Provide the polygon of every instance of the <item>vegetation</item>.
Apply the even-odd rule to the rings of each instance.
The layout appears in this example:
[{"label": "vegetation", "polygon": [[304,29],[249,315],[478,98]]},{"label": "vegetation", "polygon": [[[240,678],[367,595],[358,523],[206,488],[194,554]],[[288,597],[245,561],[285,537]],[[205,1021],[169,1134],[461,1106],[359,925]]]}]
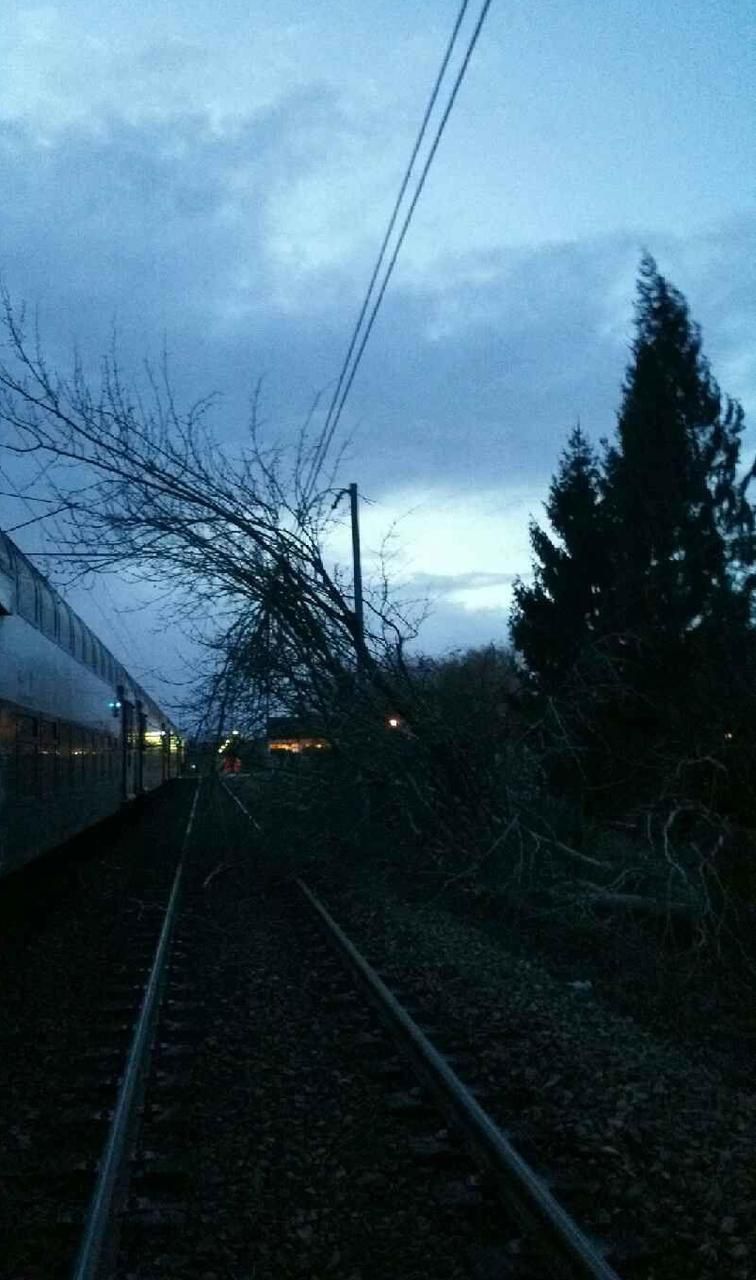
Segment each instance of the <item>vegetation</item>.
[{"label": "vegetation", "polygon": [[[663,978],[674,1005],[700,965],[719,975],[731,997],[738,990],[753,924],[756,869],[752,792],[756,690],[753,629],[754,515],[747,495],[753,473],[740,470],[741,408],[718,391],[682,297],[646,258],[642,264],[632,357],[624,385],[615,438],[595,451],[579,425],[571,432],[546,501],[547,529],[532,525],[533,579],[516,584],[512,623],[515,656],[496,648],[394,666],[389,677],[404,716],[398,733],[360,719],[352,707],[337,729],[328,787],[320,775],[310,792],[307,773],[297,779],[299,825],[311,823],[305,849],[327,830],[332,850],[397,864],[431,895],[441,892],[478,909],[508,910],[537,930],[556,930],[561,950],[583,936],[594,959],[630,979]],[[684,965],[670,959],[668,942],[683,947]]]},{"label": "vegetation", "polygon": [[551,532],[532,526],[533,583],[517,582],[511,628],[528,687],[528,720],[537,738],[549,789],[606,833],[608,823],[627,837],[623,848],[609,858],[615,875],[593,874],[582,887],[597,905],[695,922],[693,932],[719,944],[724,917],[744,934],[750,929],[754,888],[753,790],[756,701],[754,601],[756,549],[754,511],[747,497],[754,470],[740,471],[743,409],[720,392],[701,350],[701,338],[682,297],[646,257],[641,266],[632,357],[625,380],[615,437],[599,458],[578,428],[571,433],[545,506]]},{"label": "vegetation", "polygon": [[204,404],[181,413],[165,377],[152,377],[152,407],[126,392],[115,358],[105,361],[101,385],[91,389],[78,366],[67,380],[52,374],[6,299],[6,328],[13,360],[0,369],[8,447],[39,459],[44,493],[68,529],[60,550],[79,573],[116,567],[168,587],[186,617],[200,627],[208,656],[199,733],[219,741],[232,721],[247,739],[263,736],[270,711],[315,723],[331,748],[268,787],[272,821],[287,868],[316,852],[396,864],[427,892],[512,912],[516,917],[590,931],[593,945],[641,929],[683,941],[695,956],[720,956],[724,940],[740,949],[752,928],[756,842],[752,839],[756,706],[756,521],[747,495],[754,471],[741,472],[742,409],[720,392],[702,353],[700,336],[683,299],[647,257],[641,265],[634,340],[614,437],[594,449],[579,424],[571,431],[546,501],[547,528],[532,524],[533,576],[516,584],[511,626],[514,653],[496,646],[435,660],[407,656],[415,629],[382,581],[366,594],[366,631],[358,625],[347,575],[325,553],[340,493],[334,470],[317,489],[325,443],[304,431],[290,451],[261,441],[254,413],[246,446],[221,449],[204,423]]},{"label": "vegetation", "polygon": [[559,722],[560,747],[550,729],[556,784],[577,792],[593,812],[610,813],[658,798],[705,803],[730,816],[746,819],[750,805],[749,778],[753,763],[746,728],[753,710],[754,513],[746,495],[753,471],[738,475],[743,416],[739,405],[722,396],[702,355],[699,331],[689,318],[685,301],[646,257],[641,269],[633,358],[626,377],[615,442],[606,443],[600,463],[579,429],[573,432],[554,480],[546,510],[555,538],[534,525],[531,538],[536,559],[533,585],[516,584],[512,632],[543,714]]}]

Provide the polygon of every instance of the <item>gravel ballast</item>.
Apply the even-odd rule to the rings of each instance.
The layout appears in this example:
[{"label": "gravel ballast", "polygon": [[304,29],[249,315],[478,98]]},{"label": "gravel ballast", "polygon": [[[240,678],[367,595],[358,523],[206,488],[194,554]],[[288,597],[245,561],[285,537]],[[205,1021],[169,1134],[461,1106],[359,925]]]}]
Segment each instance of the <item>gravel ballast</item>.
[{"label": "gravel ballast", "polygon": [[[184,922],[195,938],[191,961],[209,1013],[207,1031],[194,1063],[187,1125],[193,1146],[193,1229],[160,1274],[212,1277],[332,1277],[347,1280],[452,1278],[544,1274],[523,1264],[524,1245],[497,1205],[480,1196],[474,1169],[462,1152],[460,1168],[432,1160],[419,1161],[412,1143],[427,1137],[443,1152],[447,1136],[442,1119],[432,1112],[416,1126],[396,1105],[396,1094],[418,1095],[410,1076],[387,1076],[394,1050],[319,941],[319,935],[289,891],[264,886],[248,824],[224,795],[212,794],[198,833],[203,850],[195,864]],[[133,1269],[134,1280],[154,1271]]]},{"label": "gravel ballast", "polygon": [[[171,1118],[152,1127],[155,1155],[180,1165],[186,1188],[174,1228],[156,1213],[152,1227],[126,1232],[122,1277],[191,1277],[203,1280],[325,1276],[351,1280],[531,1276],[522,1240],[452,1148],[450,1167],[417,1159],[419,1138],[449,1150],[443,1121],[412,1107],[421,1097],[408,1076],[388,1079],[384,1068],[393,1051],[331,966],[268,854],[265,833],[251,827],[216,784],[206,783],[189,857],[187,897],[181,923],[184,984],[198,1013]],[[756,1094],[718,1066],[716,1057],[665,1040],[606,1006],[587,981],[550,972],[546,965],[432,904],[411,903],[364,869],[314,875],[309,880],[357,944],[444,1037],[465,1047],[460,1074],[486,1089],[485,1104],[583,1225],[617,1249],[613,1262],[625,1280],[747,1280],[754,1272]],[[124,834],[116,849],[78,871],[78,884],[48,908],[43,923],[9,935],[2,963],[5,975],[4,1088],[0,1104],[9,1166],[57,1159],[55,1097],[76,1085],[75,1057],[93,1041],[88,1016],[118,955],[118,924],[124,895],[139,900],[149,882],[167,883],[163,819],[175,822],[187,807],[188,791],[149,805],[142,830]],[[41,1263],[33,1270],[20,1250],[11,1280],[49,1280]],[[411,1100],[407,1114],[395,1106],[397,1093]]]},{"label": "gravel ballast", "polygon": [[[160,1276],[198,1280],[271,1280],[286,1276],[413,1280],[539,1276],[517,1231],[484,1192],[465,1154],[454,1149],[437,1114],[413,1110],[419,1094],[411,1079],[390,1065],[394,1051],[330,962],[288,891],[266,885],[249,825],[216,786],[206,783],[188,856],[187,895],[179,924],[182,998],[193,1011],[186,1035],[192,1052],[171,1060],[169,1042],[157,1057],[164,1071],[147,1090],[149,1155],[156,1169],[165,1169],[171,1189],[131,1195],[139,1220],[127,1219],[118,1274],[136,1280]],[[100,1033],[88,1017],[119,958],[118,923],[124,898],[139,899],[149,880],[169,881],[164,833],[157,804],[151,824],[123,833],[117,849],[86,869],[87,903],[73,891],[53,907],[31,939],[16,938],[4,960],[18,992],[7,1033],[3,1119],[10,1141],[8,1175],[12,1179],[21,1158],[29,1172],[62,1159],[57,1100],[82,1086],[76,1063]],[[26,1233],[7,1272],[9,1280],[55,1280],[69,1269],[46,1267],[43,1253]],[[192,798],[188,790],[167,814],[174,821]],[[7,1206],[7,1236],[13,1235],[13,1207]],[[409,1115],[397,1101],[396,1094],[409,1098]],[[45,1214],[55,1208],[48,1189]]]},{"label": "gravel ballast", "polygon": [[595,997],[591,982],[553,976],[541,961],[508,952],[504,933],[500,941],[443,910],[408,902],[373,877],[353,872],[347,879],[329,874],[321,883],[337,917],[401,991],[410,990],[431,1019],[466,1040],[475,1059],[475,1077],[490,1088],[486,1105],[503,1127],[509,1127],[537,1168],[552,1178],[555,1192],[587,1227],[619,1247],[616,1264],[626,1276],[646,1280],[706,1280],[724,1276],[746,1280],[754,1274],[756,1183],[753,1155],[756,1132],[756,1092],[736,1085],[710,1055],[678,1048],[609,1008]]}]

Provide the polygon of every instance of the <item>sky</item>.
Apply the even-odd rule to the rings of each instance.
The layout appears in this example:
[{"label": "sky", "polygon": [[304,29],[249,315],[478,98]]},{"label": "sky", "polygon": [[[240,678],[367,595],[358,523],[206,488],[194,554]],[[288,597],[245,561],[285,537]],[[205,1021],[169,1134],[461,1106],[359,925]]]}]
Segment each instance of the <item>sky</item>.
[{"label": "sky", "polygon": [[[512,579],[529,571],[528,518],[538,514],[567,434],[578,418],[592,439],[612,433],[631,336],[635,276],[644,248],[687,297],[717,379],[747,410],[746,456],[756,448],[756,44],[752,0],[633,3],[628,0],[493,1],[341,420],[348,446],[341,479],[360,485],[366,569],[390,528],[397,581],[434,605],[420,638],[427,651],[505,640]],[[265,418],[273,435],[294,433],[316,396],[332,388],[457,9],[457,0],[317,0],[220,0],[213,6],[194,0],[75,0],[34,6],[7,0],[0,11],[0,270],[12,297],[36,309],[50,361],[66,369],[75,346],[94,361],[115,331],[127,368],[168,347],[176,396],[185,404],[213,390],[221,394],[213,425],[228,442],[242,438],[251,388],[262,377]],[[122,584],[113,581],[76,594],[75,607],[154,693],[180,671],[181,642],[162,639],[157,663],[151,616]],[[5,500],[0,517],[6,527],[26,514],[20,504]],[[463,30],[470,32],[480,5],[474,3]],[[347,560],[346,536],[335,548]]]}]

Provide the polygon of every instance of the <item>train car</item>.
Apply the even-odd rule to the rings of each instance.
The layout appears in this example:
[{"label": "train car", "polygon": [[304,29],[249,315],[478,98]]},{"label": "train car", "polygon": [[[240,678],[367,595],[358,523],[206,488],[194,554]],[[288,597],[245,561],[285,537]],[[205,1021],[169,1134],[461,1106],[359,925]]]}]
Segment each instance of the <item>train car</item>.
[{"label": "train car", "polygon": [[182,740],[177,728],[9,538],[0,531],[0,876],[17,868],[117,810],[140,793],[153,789],[180,771]]}]

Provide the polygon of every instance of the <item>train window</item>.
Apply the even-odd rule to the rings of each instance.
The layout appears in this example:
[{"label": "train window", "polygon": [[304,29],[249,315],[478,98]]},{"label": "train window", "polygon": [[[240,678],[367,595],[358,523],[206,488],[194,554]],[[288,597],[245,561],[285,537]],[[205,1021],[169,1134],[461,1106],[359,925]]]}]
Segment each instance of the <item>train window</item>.
[{"label": "train window", "polygon": [[77,628],[75,619],[73,613],[67,609],[68,619],[68,634],[69,632],[68,649],[71,654],[76,655],[77,651]]},{"label": "train window", "polygon": [[19,715],[16,721],[17,737],[24,739],[37,738],[39,726],[38,720],[34,717]]},{"label": "train window", "polygon": [[55,605],[54,600],[50,591],[46,584],[42,583],[38,583],[39,609],[39,625],[46,635],[51,636],[55,636]]},{"label": "train window", "polygon": [[29,621],[36,624],[37,618],[37,596],[35,580],[30,569],[23,561],[18,562],[18,609],[20,614]]},{"label": "train window", "polygon": [[73,614],[70,615],[71,635],[71,643],[70,650],[74,657],[81,659],[83,656],[83,635],[82,626],[78,618]]},{"label": "train window", "polygon": [[15,578],[15,560],[10,541],[0,532],[0,570],[11,578]]},{"label": "train window", "polygon": [[34,795],[38,789],[38,754],[36,740],[26,737],[18,737],[15,750],[16,774],[16,785],[19,795]]},{"label": "train window", "polygon": [[61,645],[67,650],[71,650],[71,633],[70,614],[67,606],[64,602],[60,601],[58,605],[58,638]]}]

